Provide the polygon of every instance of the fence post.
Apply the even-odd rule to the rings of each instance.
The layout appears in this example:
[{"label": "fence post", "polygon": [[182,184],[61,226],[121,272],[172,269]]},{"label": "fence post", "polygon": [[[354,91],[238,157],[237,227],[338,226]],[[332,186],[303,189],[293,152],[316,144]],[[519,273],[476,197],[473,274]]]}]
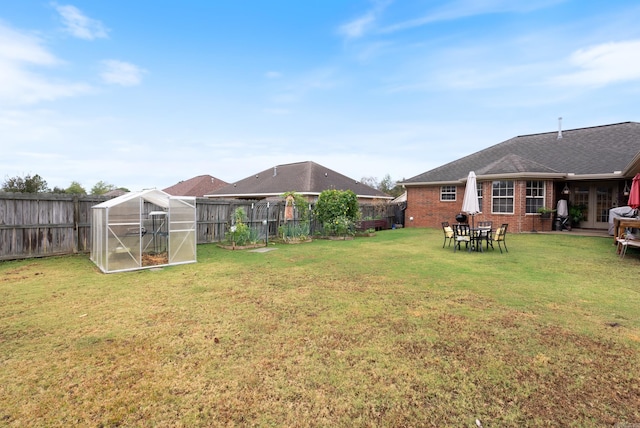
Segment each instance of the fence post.
[{"label": "fence post", "polygon": [[74,222],[73,231],[74,236],[73,241],[73,253],[78,253],[79,249],[79,239],[80,241],[79,232],[79,202],[78,195],[74,193],[73,200],[73,224]]}]

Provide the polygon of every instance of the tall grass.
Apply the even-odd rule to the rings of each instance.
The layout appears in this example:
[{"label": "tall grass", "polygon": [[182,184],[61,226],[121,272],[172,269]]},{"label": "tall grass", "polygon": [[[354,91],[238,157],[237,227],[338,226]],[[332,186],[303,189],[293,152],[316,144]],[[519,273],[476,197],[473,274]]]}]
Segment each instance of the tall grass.
[{"label": "tall grass", "polygon": [[212,245],[198,246],[198,264],[108,275],[101,274],[85,256],[0,263],[0,423],[9,426],[389,426],[475,426],[476,418],[486,426],[598,426],[640,422],[640,292],[637,279],[640,263],[636,252],[619,259],[609,239],[537,234],[507,235],[508,252],[466,253],[443,249],[440,231],[421,229],[399,229],[349,241],[317,241],[298,245],[269,245],[275,250],[264,253],[224,250]]}]

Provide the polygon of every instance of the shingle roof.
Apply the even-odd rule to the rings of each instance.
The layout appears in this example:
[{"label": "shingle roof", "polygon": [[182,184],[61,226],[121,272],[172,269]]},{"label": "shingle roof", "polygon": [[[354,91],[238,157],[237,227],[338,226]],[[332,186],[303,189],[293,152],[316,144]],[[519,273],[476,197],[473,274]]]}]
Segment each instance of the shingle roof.
[{"label": "shingle roof", "polygon": [[309,161],[280,165],[265,170],[222,188],[206,195],[213,197],[250,197],[261,198],[280,195],[286,192],[293,191],[305,195],[319,195],[322,191],[330,189],[343,190],[351,190],[358,196],[362,198],[383,198],[392,199],[389,195],[316,163]]},{"label": "shingle roof", "polygon": [[226,182],[209,175],[201,175],[178,183],[165,189],[164,192],[174,196],[190,196],[201,197],[207,194],[215,191],[229,184]]},{"label": "shingle roof", "polygon": [[477,176],[520,174],[524,173],[545,175],[556,174],[560,177],[568,174],[583,175],[614,175],[614,172],[626,170],[640,150],[640,123],[634,122],[622,123],[562,131],[562,138],[558,138],[558,131],[538,134],[518,136],[406,180],[402,184],[449,182],[464,180],[470,171],[475,171]]}]

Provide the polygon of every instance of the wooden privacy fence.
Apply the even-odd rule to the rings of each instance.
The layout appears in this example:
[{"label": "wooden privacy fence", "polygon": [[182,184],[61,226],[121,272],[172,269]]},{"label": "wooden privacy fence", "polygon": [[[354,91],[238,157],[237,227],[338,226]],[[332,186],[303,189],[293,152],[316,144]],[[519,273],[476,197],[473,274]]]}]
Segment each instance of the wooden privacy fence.
[{"label": "wooden privacy fence", "polygon": [[[52,194],[34,194],[0,193],[0,260],[7,260],[91,252],[91,207],[110,198],[101,196],[76,196]],[[196,203],[197,244],[218,242],[223,241],[232,221],[235,210],[240,207],[245,210],[248,227],[263,230],[267,236],[276,236],[280,225],[284,223],[285,203],[243,200],[224,200],[197,198]],[[398,206],[385,204],[360,205],[363,222],[376,219],[379,226],[382,219],[387,226],[375,228],[391,228],[394,223],[401,223]],[[312,236],[321,227],[312,219],[310,227]]]},{"label": "wooden privacy fence", "polygon": [[109,199],[105,197],[89,196],[76,196],[52,194],[26,194],[0,193],[0,260],[27,258],[55,255],[59,255],[90,251],[91,241],[91,206]]}]

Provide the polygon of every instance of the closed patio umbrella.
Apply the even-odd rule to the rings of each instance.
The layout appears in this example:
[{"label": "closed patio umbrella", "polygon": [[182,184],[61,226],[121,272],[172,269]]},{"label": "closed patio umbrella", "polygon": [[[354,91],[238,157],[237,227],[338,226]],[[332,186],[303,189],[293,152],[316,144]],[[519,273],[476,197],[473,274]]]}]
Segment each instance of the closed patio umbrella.
[{"label": "closed patio umbrella", "polygon": [[640,173],[638,173],[633,179],[629,195],[628,205],[632,208],[636,209],[640,207]]},{"label": "closed patio umbrella", "polygon": [[472,216],[472,228],[474,228],[474,215],[480,212],[478,200],[477,184],[476,177],[474,171],[470,171],[468,175],[462,206],[462,211]]}]

